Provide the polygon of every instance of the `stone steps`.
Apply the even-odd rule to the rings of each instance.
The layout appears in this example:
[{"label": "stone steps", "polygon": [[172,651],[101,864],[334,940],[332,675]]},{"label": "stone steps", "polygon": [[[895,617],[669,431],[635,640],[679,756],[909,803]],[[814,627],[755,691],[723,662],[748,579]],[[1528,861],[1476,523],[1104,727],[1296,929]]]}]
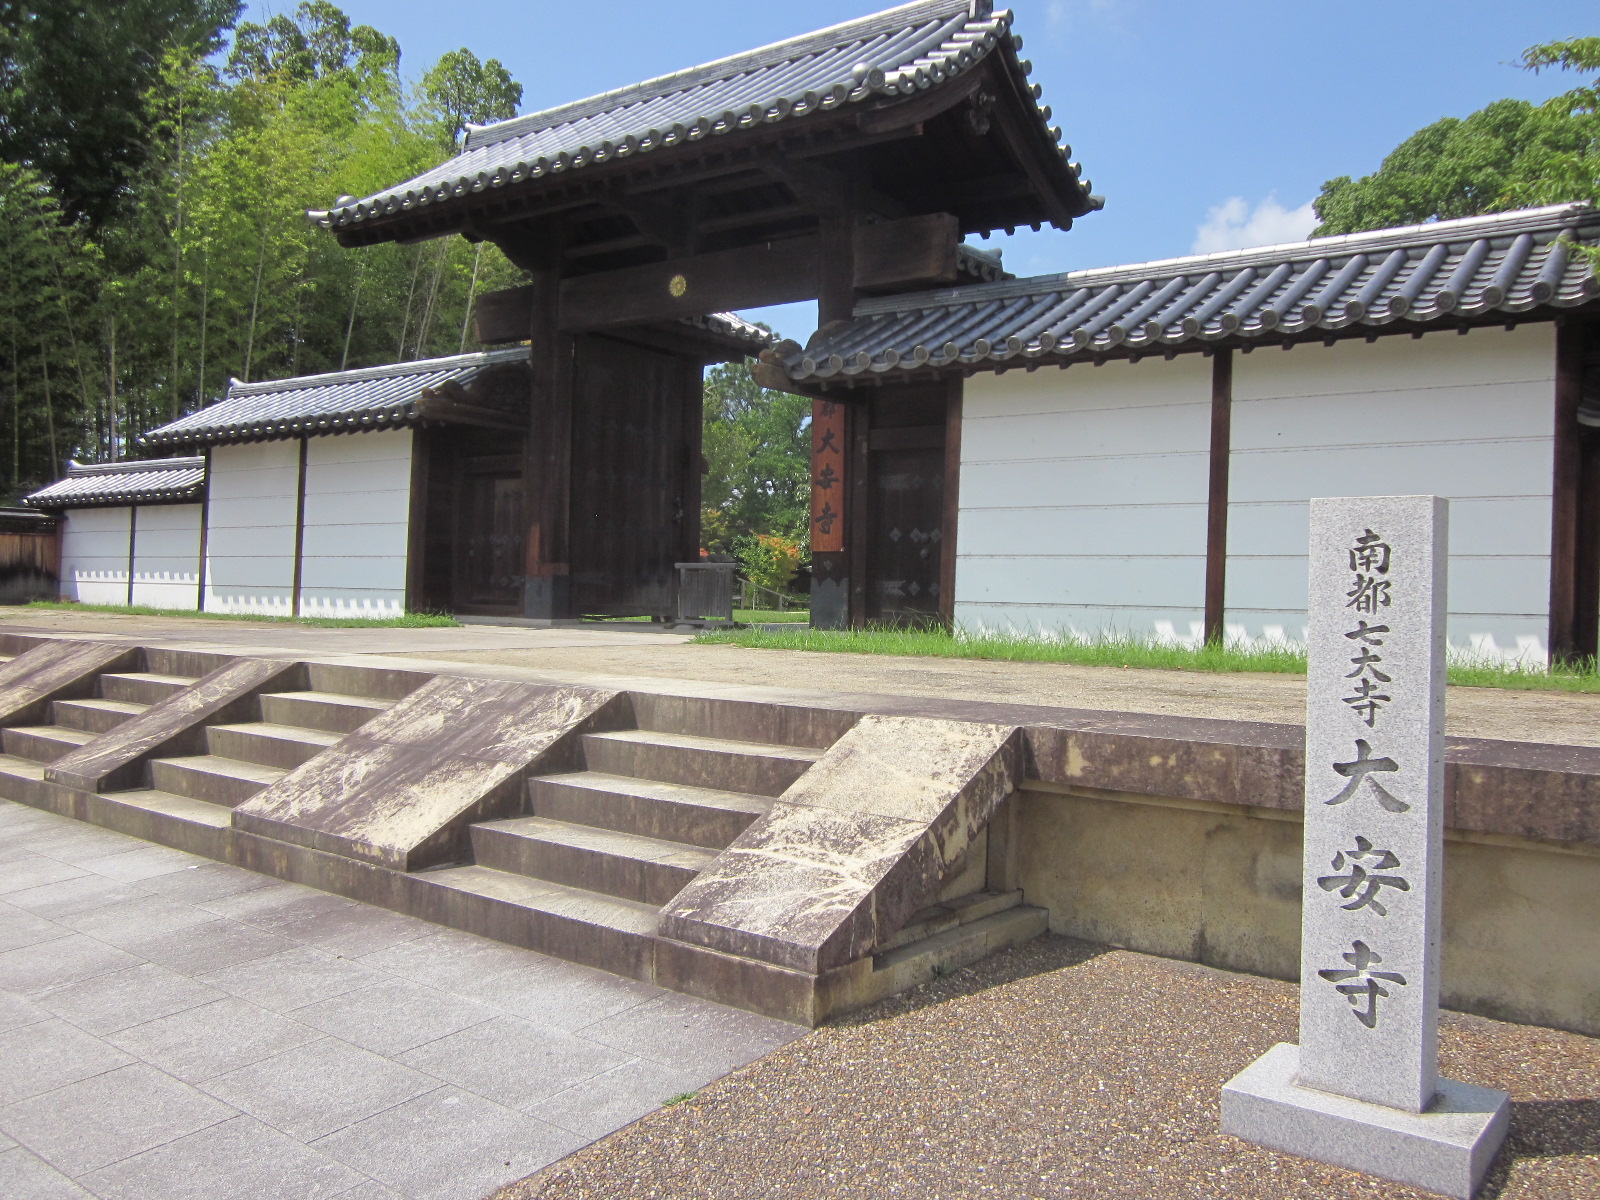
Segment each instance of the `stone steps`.
[{"label": "stone steps", "polygon": [[341,734],[265,721],[248,723],[210,726],[206,731],[207,744],[213,755],[276,768],[286,771],[302,764],[341,740]]},{"label": "stone steps", "polygon": [[53,702],[52,711],[57,725],[98,734],[108,732],[132,717],[145,711],[151,706],[145,703],[95,698],[69,701],[61,700]]},{"label": "stone steps", "polygon": [[470,834],[477,864],[657,906],[664,905],[708,865],[715,856],[714,851],[685,844],[540,817],[525,817],[473,825]]},{"label": "stone steps", "polygon": [[582,740],[586,765],[589,770],[711,789],[777,797],[801,776],[823,753],[819,749],[650,730],[628,730],[585,734]]},{"label": "stone steps", "polygon": [[262,719],[271,723],[339,734],[350,733],[392,706],[392,702],[365,697],[328,692],[301,691],[267,694],[261,697]]},{"label": "stone steps", "polygon": [[[336,693],[298,691],[264,694],[259,699],[262,715],[278,718],[209,726],[204,732],[208,754],[151,760],[151,784],[155,790],[232,809],[345,737],[345,727],[355,728],[388,708],[392,702]],[[313,725],[287,722],[291,715],[317,723]]]},{"label": "stone steps", "polygon": [[647,982],[653,977],[653,950],[658,906],[478,865],[424,871],[408,877],[418,885],[413,912],[422,918]]},{"label": "stone steps", "polygon": [[229,808],[237,806],[287,773],[285,769],[218,755],[204,755],[154,759],[150,763],[151,782],[155,789]]},{"label": "stone steps", "polygon": [[[1015,899],[1006,908],[950,926],[903,943],[892,938],[889,949],[882,949],[873,956],[871,973],[852,988],[852,1004],[871,1003],[922,984],[1012,946],[1018,945],[1043,934],[1048,929],[1048,913],[1045,909],[1022,905]],[[993,893],[978,893],[987,898]],[[1019,899],[1021,893],[1010,893]]]},{"label": "stone steps", "polygon": [[771,806],[772,798],[594,771],[582,771],[535,777],[528,782],[529,808],[535,813],[558,821],[585,823],[605,829],[711,849],[723,849]]},{"label": "stone steps", "polygon": [[60,725],[11,726],[0,732],[0,746],[7,754],[47,764],[93,740],[97,734]]},{"label": "stone steps", "polygon": [[193,684],[196,679],[181,676],[148,672],[103,673],[99,678],[98,689],[101,697],[109,700],[152,705]]}]

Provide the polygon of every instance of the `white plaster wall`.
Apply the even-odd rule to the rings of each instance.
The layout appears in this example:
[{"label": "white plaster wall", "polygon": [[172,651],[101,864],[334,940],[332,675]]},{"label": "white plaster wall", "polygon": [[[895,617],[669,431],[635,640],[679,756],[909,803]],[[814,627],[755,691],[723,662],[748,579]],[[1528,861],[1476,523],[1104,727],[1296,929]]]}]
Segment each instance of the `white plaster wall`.
[{"label": "white plaster wall", "polygon": [[211,453],[209,519],[207,547],[206,610],[218,612],[245,612],[285,616],[291,612],[297,496],[299,442],[292,440],[215,447]]},{"label": "white plaster wall", "polygon": [[1226,606],[1230,638],[1304,638],[1308,501],[1312,496],[1436,494],[1450,498],[1449,637],[1453,650],[1490,656],[1527,655],[1542,660],[1547,633],[1555,327],[1540,322],[1514,328],[1430,334],[1419,340],[1403,337],[1298,346],[1291,351],[1263,350],[1235,357]]},{"label": "white plaster wall", "polygon": [[202,506],[197,504],[140,506],[137,513],[133,597],[135,604],[175,609],[196,609],[198,600],[200,534]]},{"label": "white plaster wall", "polygon": [[1204,598],[1211,362],[1198,354],[1166,360],[977,375],[964,384],[955,617],[959,625],[1096,635],[1107,631],[1187,641],[1201,636]]},{"label": "white plaster wall", "polygon": [[66,512],[63,532],[60,589],[62,598],[83,603],[125,605],[128,601],[128,570],[130,511],[128,507],[73,508]]},{"label": "white plaster wall", "polygon": [[313,438],[308,451],[301,607],[302,615],[338,617],[399,617],[404,613],[413,433],[407,429]]}]

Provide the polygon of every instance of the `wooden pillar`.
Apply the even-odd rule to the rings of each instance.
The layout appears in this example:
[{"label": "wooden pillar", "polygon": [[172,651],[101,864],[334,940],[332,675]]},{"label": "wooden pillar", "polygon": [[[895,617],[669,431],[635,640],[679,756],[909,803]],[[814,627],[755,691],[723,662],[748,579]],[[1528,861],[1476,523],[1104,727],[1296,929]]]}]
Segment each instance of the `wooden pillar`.
[{"label": "wooden pillar", "polygon": [[700,559],[703,474],[704,377],[706,364],[697,359],[687,358],[680,365],[684,375],[684,404],[680,427],[685,465],[682,488],[679,561],[696,562]]},{"label": "wooden pillar", "polygon": [[[811,625],[820,629],[841,629],[859,622],[855,615],[859,606],[851,568],[849,533],[860,512],[851,451],[854,424],[866,422],[855,414],[858,407],[835,400],[813,401],[812,542]],[[839,213],[822,218],[820,230],[818,285],[818,325],[849,319],[855,302],[855,216]]]},{"label": "wooden pillar", "polygon": [[1548,644],[1551,664],[1594,657],[1600,637],[1600,509],[1600,452],[1596,452],[1594,434],[1579,424],[1578,415],[1586,369],[1600,369],[1585,364],[1596,346],[1595,322],[1567,316],[1558,320],[1553,423],[1552,520]]},{"label": "wooden pillar", "polygon": [[133,503],[130,507],[130,521],[128,545],[128,579],[126,604],[131,607],[134,602],[134,581],[136,561],[136,538],[138,505]]},{"label": "wooden pillar", "polygon": [[573,372],[576,344],[574,336],[559,329],[559,279],[557,246],[543,247],[543,266],[532,272],[530,327],[532,388],[530,426],[524,456],[523,489],[523,519],[526,529],[523,616],[535,620],[557,620],[572,617],[570,586],[570,511],[571,505]]},{"label": "wooden pillar", "polygon": [[297,503],[294,543],[294,557],[293,561],[291,615],[298,617],[301,611],[301,598],[303,574],[303,547],[304,539],[308,453],[309,439],[303,435],[299,440]]},{"label": "wooden pillar", "polygon": [[212,453],[208,446],[203,452],[203,461],[204,467],[202,485],[198,559],[197,612],[205,612],[208,537],[209,533],[209,512]]},{"label": "wooden pillar", "polygon": [[869,401],[849,407],[847,421],[850,449],[846,473],[849,480],[849,498],[847,507],[846,542],[849,607],[848,622],[850,628],[864,628],[868,619],[869,540],[872,509],[870,459],[871,407]]},{"label": "wooden pillar", "polygon": [[430,443],[422,426],[412,427],[410,477],[407,516],[407,550],[404,612],[431,611],[435,602],[428,594],[426,565]]},{"label": "wooden pillar", "polygon": [[1212,381],[1207,534],[1204,609],[1204,636],[1207,643],[1221,644],[1224,638],[1230,455],[1233,354],[1232,349],[1218,349],[1212,357]]},{"label": "wooden pillar", "polygon": [[958,376],[947,381],[944,458],[943,513],[940,545],[939,616],[944,625],[953,628],[956,591],[957,543],[959,516],[959,493],[963,399],[963,379]]},{"label": "wooden pillar", "polygon": [[843,405],[831,400],[814,400],[812,409],[811,526],[812,573],[811,596],[811,625],[819,629],[844,629],[849,623],[848,567],[845,552],[849,502],[847,491],[849,436],[848,410]]}]

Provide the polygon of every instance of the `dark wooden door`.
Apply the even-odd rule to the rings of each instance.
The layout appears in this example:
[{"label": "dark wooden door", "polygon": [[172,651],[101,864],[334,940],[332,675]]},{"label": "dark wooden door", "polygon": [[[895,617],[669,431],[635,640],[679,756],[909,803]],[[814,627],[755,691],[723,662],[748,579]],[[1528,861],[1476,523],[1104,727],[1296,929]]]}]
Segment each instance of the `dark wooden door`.
[{"label": "dark wooden door", "polygon": [[454,593],[456,611],[494,615],[521,612],[523,567],[522,474],[518,456],[498,455],[462,458],[457,511]]},{"label": "dark wooden door", "polygon": [[928,624],[939,620],[944,542],[944,451],[941,445],[912,448],[876,449],[870,453],[870,483],[871,491],[867,620],[889,624]]},{"label": "dark wooden door", "polygon": [[691,434],[698,435],[698,364],[681,356],[606,337],[579,338],[575,365],[572,439],[571,576],[572,609],[577,615],[666,616],[672,613],[676,562],[699,532],[689,476]]}]

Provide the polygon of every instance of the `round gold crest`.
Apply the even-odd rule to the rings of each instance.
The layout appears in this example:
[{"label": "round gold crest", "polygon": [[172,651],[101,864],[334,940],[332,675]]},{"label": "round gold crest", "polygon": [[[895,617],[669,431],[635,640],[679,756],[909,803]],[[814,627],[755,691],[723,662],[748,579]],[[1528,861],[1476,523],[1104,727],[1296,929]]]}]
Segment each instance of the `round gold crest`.
[{"label": "round gold crest", "polygon": [[670,295],[676,299],[682,298],[688,290],[688,282],[683,274],[675,274],[669,281],[668,288]]}]

